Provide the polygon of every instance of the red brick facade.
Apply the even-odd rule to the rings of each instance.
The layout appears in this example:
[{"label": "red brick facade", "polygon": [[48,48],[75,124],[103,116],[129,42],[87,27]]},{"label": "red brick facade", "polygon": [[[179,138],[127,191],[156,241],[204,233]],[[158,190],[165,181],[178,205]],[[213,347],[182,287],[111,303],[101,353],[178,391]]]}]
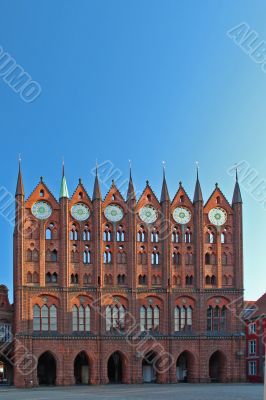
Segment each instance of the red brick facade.
[{"label": "red brick facade", "polygon": [[[159,383],[176,382],[180,380],[195,382],[223,381],[228,382],[245,380],[245,369],[243,327],[236,315],[236,305],[227,307],[238,299],[243,295],[242,201],[237,181],[232,206],[228,202],[217,185],[209,199],[204,205],[198,178],[192,203],[181,184],[174,198],[170,202],[165,177],[160,202],[148,184],[137,202],[131,177],[126,201],[113,183],[106,197],[102,200],[97,175],[95,179],[94,193],[91,200],[80,180],[72,198],[65,189],[58,202],[42,179],[26,201],[21,175],[19,171],[16,199],[17,222],[14,234],[14,276],[16,355],[19,360],[26,348],[35,356],[39,366],[30,372],[17,367],[15,371],[15,385],[20,387],[42,383],[54,383],[58,385],[66,385],[83,382],[94,384],[113,382],[136,383],[153,380]],[[227,222],[217,229],[208,218],[209,211],[217,206],[227,212]],[[38,201],[44,201],[50,205],[52,212],[48,219],[39,220],[32,213],[32,206]],[[71,209],[76,203],[83,203],[89,208],[90,216],[84,223],[72,218]],[[106,218],[104,211],[108,204],[118,205],[123,211],[123,218],[114,224]],[[140,219],[139,210],[146,205],[152,206],[157,212],[156,222],[147,224]],[[173,218],[173,212],[177,206],[190,211],[191,220],[185,225],[178,224]],[[108,305],[112,318],[108,330],[106,318]],[[48,380],[42,375],[45,369],[50,372]],[[35,322],[33,314],[35,305]],[[141,321],[141,306],[143,313]]]}]

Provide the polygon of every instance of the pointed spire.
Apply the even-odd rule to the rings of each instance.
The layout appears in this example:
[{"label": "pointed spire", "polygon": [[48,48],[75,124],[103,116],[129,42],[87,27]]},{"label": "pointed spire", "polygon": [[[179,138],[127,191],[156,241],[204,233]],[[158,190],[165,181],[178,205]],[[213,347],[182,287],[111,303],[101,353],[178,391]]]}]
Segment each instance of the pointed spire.
[{"label": "pointed spire", "polygon": [[242,203],[242,198],[240,189],[238,179],[238,172],[236,167],[236,179],[234,191],[233,196],[232,204]]},{"label": "pointed spire", "polygon": [[60,194],[59,198],[61,199],[62,198],[69,198],[69,195],[67,185],[65,174],[64,167],[64,161],[63,159],[62,168],[62,177],[60,190]]},{"label": "pointed spire", "polygon": [[193,203],[199,202],[203,202],[203,200],[201,188],[199,180],[199,170],[198,161],[196,164],[197,168],[197,172],[196,183],[195,187]]},{"label": "pointed spire", "polygon": [[16,191],[16,196],[20,195],[24,196],[24,188],[22,176],[21,167],[21,159],[19,155],[19,166],[17,182]]},{"label": "pointed spire", "polygon": [[127,195],[127,201],[132,200],[136,200],[136,197],[133,183],[132,176],[131,166],[131,162],[129,160],[130,172],[129,181]]},{"label": "pointed spire", "polygon": [[94,186],[93,195],[92,199],[93,201],[96,200],[100,200],[102,199],[100,187],[98,177],[98,164],[96,161],[96,172]]},{"label": "pointed spire", "polygon": [[163,162],[163,182],[162,186],[161,197],[160,201],[161,203],[166,201],[170,201],[170,199],[167,185],[166,181],[165,172],[165,162]]}]

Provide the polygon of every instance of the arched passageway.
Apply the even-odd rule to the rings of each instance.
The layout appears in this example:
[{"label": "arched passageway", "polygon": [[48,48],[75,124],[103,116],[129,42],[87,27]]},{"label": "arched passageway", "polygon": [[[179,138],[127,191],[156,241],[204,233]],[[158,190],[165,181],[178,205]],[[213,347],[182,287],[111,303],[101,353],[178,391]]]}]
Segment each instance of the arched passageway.
[{"label": "arched passageway", "polygon": [[55,385],[56,383],[56,361],[53,355],[49,352],[45,352],[39,357],[38,362],[37,370],[37,374],[39,385]]},{"label": "arched passageway", "polygon": [[90,369],[89,360],[87,354],[83,351],[76,356],[76,357],[74,361],[74,369],[75,383],[78,384],[89,384],[90,382]]},{"label": "arched passageway", "polygon": [[192,382],[193,380],[193,375],[195,367],[195,358],[192,353],[189,352],[189,351],[185,351],[180,354],[180,355],[177,360],[176,365],[176,377],[178,382]]},{"label": "arched passageway", "polygon": [[209,375],[212,383],[213,382],[222,382],[226,381],[226,357],[223,352],[219,351],[215,351],[211,356],[209,360]]},{"label": "arched passageway", "polygon": [[118,384],[119,383],[123,383],[123,360],[122,356],[119,352],[115,352],[109,357],[108,362],[108,367],[107,365],[108,370],[108,375],[109,383],[114,383]]},{"label": "arched passageway", "polygon": [[11,364],[3,357],[0,357],[0,385],[12,385],[13,383],[13,368]]},{"label": "arched passageway", "polygon": [[159,359],[158,354],[152,351],[148,352],[148,354],[147,352],[142,361],[142,375],[143,383],[156,383],[158,379],[159,368],[158,367],[159,363]]}]

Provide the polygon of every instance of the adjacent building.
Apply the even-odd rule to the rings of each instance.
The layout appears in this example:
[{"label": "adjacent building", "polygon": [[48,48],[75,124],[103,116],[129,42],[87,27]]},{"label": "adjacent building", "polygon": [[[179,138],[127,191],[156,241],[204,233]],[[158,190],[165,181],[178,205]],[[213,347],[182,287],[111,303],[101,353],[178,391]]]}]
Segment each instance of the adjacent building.
[{"label": "adjacent building", "polygon": [[265,353],[266,331],[266,293],[255,302],[249,303],[249,308],[248,312],[246,316],[247,323],[246,328],[246,361],[247,375],[248,381],[253,382],[263,382],[265,374]]},{"label": "adjacent building", "polygon": [[8,289],[5,285],[0,285],[0,385],[11,385],[13,382],[13,357],[14,359],[13,350],[12,329],[13,317],[13,307],[10,305],[8,297]]}]

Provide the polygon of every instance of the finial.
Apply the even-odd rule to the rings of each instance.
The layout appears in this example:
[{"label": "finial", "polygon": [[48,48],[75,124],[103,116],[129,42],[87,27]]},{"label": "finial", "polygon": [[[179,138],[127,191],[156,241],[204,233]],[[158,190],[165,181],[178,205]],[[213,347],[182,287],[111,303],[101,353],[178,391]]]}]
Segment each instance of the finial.
[{"label": "finial", "polygon": [[238,171],[237,164],[235,164],[236,178],[236,182],[238,182]]},{"label": "finial", "polygon": [[132,176],[132,172],[131,174],[132,170],[131,172],[132,168],[132,164],[130,159],[128,160],[129,164],[129,175],[131,180]]},{"label": "finial", "polygon": [[83,179],[79,178],[79,184],[82,184],[82,180]]},{"label": "finial", "polygon": [[218,183],[216,181],[215,186],[217,189],[218,187]]},{"label": "finial", "polygon": [[43,176],[40,177],[40,182],[43,182]]},{"label": "finial", "polygon": [[19,165],[21,162],[21,153],[19,153],[18,158]]},{"label": "finial", "polygon": [[149,184],[149,180],[146,180],[146,186],[150,185]]},{"label": "finial", "polygon": [[166,162],[164,161],[162,161],[163,171],[163,176],[165,179]]},{"label": "finial", "polygon": [[199,174],[199,162],[197,161],[194,163],[196,164],[197,178],[198,180]]},{"label": "finial", "polygon": [[112,181],[112,186],[115,186],[115,182],[113,178]]},{"label": "finial", "polygon": [[182,181],[179,181],[179,185],[181,188],[182,184]]},{"label": "finial", "polygon": [[96,158],[96,176],[98,176],[98,161]]},{"label": "finial", "polygon": [[64,161],[64,157],[62,157],[62,176],[66,175],[65,174],[64,167],[65,166]]}]

